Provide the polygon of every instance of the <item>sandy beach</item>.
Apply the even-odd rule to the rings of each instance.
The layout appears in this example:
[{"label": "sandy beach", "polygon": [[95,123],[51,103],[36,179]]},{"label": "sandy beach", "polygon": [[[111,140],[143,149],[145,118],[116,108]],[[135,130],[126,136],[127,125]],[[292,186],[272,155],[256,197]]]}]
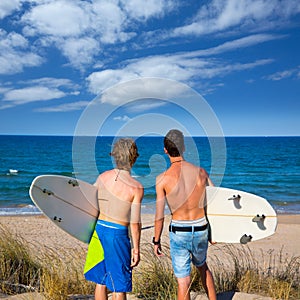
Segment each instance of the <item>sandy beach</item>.
[{"label": "sandy beach", "polygon": [[[58,254],[61,249],[76,249],[86,251],[87,245],[77,240],[60,229],[56,226],[47,218],[43,216],[4,216],[0,218],[0,225],[8,230],[11,234],[21,237],[28,242],[33,251],[39,251],[55,250]],[[278,215],[278,226],[275,234],[262,240],[251,242],[247,246],[253,253],[263,256],[269,254],[287,257],[300,256],[300,245],[299,241],[300,233],[300,215]],[[153,215],[143,215],[143,227],[141,243],[144,244],[150,242],[153,235],[153,229],[151,226],[153,223]],[[233,295],[219,295],[219,299],[272,299],[270,298],[253,295],[237,293]],[[224,256],[226,251],[224,251],[225,244],[218,244],[209,246],[208,258],[216,256],[220,257]],[[0,296],[1,299],[32,299],[32,295],[19,295],[8,297]],[[169,221],[166,217],[165,227],[162,239],[166,243],[168,243],[168,233],[167,226]],[[233,246],[237,249],[243,249],[244,245],[237,244]],[[205,296],[196,296],[192,299],[206,299]],[[135,299],[131,295],[129,299]]]}]

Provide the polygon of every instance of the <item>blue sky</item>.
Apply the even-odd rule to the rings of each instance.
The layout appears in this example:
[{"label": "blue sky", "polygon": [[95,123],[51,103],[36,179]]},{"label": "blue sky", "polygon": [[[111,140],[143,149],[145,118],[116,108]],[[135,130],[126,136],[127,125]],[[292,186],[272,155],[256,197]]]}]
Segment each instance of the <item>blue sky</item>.
[{"label": "blue sky", "polygon": [[[215,114],[225,136],[272,135],[299,135],[300,123],[300,2],[296,0],[214,0],[210,1],[132,0],[91,1],[63,0],[0,0],[0,134],[30,134],[73,135],[84,110],[97,96],[115,85],[140,78],[160,78],[175,81],[186,85],[202,95]],[[105,125],[98,132],[103,135],[113,135],[129,123],[144,115],[143,129],[145,134],[151,132],[151,120],[159,127],[163,120],[175,119],[194,135],[202,135],[195,121],[190,120],[186,112],[170,103],[162,102],[154,98],[124,104],[121,93],[118,97],[100,99],[97,109],[101,110],[107,104],[114,112],[105,118]],[[164,88],[153,85],[150,89]],[[200,108],[195,104],[195,111]],[[190,100],[182,98],[182,102]],[[161,124],[164,129],[166,124]]]}]

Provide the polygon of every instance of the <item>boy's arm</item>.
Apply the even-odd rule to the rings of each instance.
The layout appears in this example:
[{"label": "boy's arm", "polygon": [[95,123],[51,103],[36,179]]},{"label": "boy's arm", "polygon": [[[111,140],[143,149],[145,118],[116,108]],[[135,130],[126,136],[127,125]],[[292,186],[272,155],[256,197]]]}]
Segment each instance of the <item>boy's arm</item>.
[{"label": "boy's arm", "polygon": [[140,260],[140,248],[141,226],[141,203],[143,198],[144,192],[143,187],[139,187],[137,192],[132,203],[131,210],[131,217],[130,224],[132,243],[133,247],[132,252],[132,262],[131,267],[133,267],[137,266]]},{"label": "boy's arm", "polygon": [[154,235],[153,239],[154,247],[154,252],[157,256],[161,256],[162,255],[161,250],[161,245],[160,241],[162,232],[163,231],[164,221],[164,212],[166,199],[165,194],[164,186],[162,180],[162,176],[158,176],[156,180],[156,211],[155,218]]}]

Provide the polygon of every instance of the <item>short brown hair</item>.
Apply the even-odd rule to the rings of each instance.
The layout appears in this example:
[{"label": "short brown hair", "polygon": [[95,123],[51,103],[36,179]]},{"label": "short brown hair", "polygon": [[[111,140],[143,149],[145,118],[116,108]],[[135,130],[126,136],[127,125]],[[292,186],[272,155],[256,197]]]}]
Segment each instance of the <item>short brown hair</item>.
[{"label": "short brown hair", "polygon": [[184,151],[184,137],[182,132],[178,130],[174,129],[171,129],[167,134],[164,139],[164,146],[168,153],[171,157],[175,157],[182,156],[182,155]]},{"label": "short brown hair", "polygon": [[114,144],[113,151],[109,155],[113,156],[118,169],[129,170],[131,169],[139,155],[138,153],[138,149],[134,140],[130,138],[121,138]]}]

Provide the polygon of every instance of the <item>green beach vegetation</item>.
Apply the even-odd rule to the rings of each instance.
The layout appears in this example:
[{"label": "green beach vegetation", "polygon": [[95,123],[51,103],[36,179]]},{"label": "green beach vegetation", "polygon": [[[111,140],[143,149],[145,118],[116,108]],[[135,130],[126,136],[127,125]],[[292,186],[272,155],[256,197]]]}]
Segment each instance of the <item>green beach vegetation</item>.
[{"label": "green beach vegetation", "polygon": [[[217,292],[235,291],[272,297],[274,299],[300,299],[300,256],[294,257],[288,257],[284,253],[282,248],[279,254],[274,254],[272,250],[267,253],[254,254],[246,245],[221,245],[222,255],[214,255],[209,258],[208,262],[214,276]],[[146,262],[134,273],[134,293],[143,299],[153,300],[176,299],[176,281],[171,268],[171,260],[169,256],[165,256],[162,260],[157,258],[153,255],[152,245],[148,244],[143,246],[143,255],[142,260]],[[205,292],[201,284],[200,277],[195,267],[192,273],[192,279],[191,290],[200,293],[204,294]],[[164,249],[169,248],[165,244]]]},{"label": "green beach vegetation", "polygon": [[[56,252],[54,249],[46,248],[36,251],[22,237],[11,234],[5,227],[0,226],[0,292],[9,295],[31,292],[41,293],[45,298],[54,300],[75,299],[74,295],[92,295],[94,290],[94,285],[83,278],[83,266],[86,253],[86,249],[69,250]],[[292,257],[285,256],[283,250],[278,254],[271,252],[255,254],[246,246],[238,247],[231,245],[224,245],[221,250],[223,255],[212,255],[209,260],[209,264],[214,276],[218,293],[228,291],[237,291],[268,296],[277,299],[300,299],[300,256]],[[135,269],[133,278],[134,282],[134,289],[133,293],[141,299],[170,300],[176,299],[176,283],[171,266],[170,257],[166,255],[160,259],[154,256],[151,243],[142,244],[142,262],[139,267]],[[192,279],[193,278],[191,289],[197,293],[204,293],[198,273],[193,269]],[[163,245],[166,250],[168,245]]]},{"label": "green beach vegetation", "polygon": [[70,295],[78,294],[83,295],[92,294],[94,290],[94,285],[90,282],[86,281],[83,276],[83,267],[85,256],[85,250],[82,251],[69,249],[57,252],[51,248],[42,248],[37,251],[32,247],[20,236],[13,235],[4,227],[0,225],[0,292],[8,295],[12,295],[27,292],[35,292],[43,294],[46,299],[57,300],[70,299]]}]

